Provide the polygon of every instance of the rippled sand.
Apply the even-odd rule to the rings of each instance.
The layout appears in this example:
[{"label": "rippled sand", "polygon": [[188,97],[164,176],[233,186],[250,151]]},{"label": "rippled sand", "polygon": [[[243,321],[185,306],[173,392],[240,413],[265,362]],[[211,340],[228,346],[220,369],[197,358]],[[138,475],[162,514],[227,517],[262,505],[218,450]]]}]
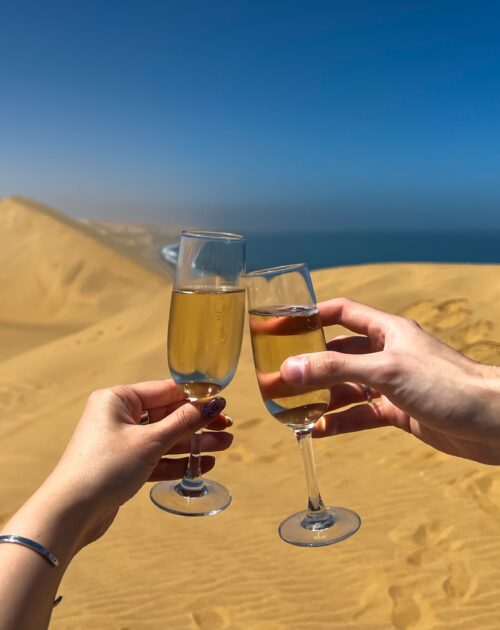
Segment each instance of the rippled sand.
[{"label": "rippled sand", "polygon": [[[384,429],[315,442],[321,490],[326,502],[356,509],[364,521],[359,533],[339,545],[318,549],[300,549],[282,543],[276,533],[281,518],[305,505],[305,485],[297,446],[290,432],[267,415],[256,386],[247,335],[237,376],[227,391],[228,408],[235,421],[235,446],[220,457],[212,476],[232,489],[233,505],[224,513],[213,518],[189,519],[164,514],[149,502],[147,487],[124,507],[105,538],[82,552],[70,566],[60,590],[65,600],[53,613],[53,629],[143,630],[156,628],[197,629],[361,629],[412,628],[495,629],[500,627],[500,470],[440,454],[395,429]],[[32,202],[10,198],[0,202],[0,281],[3,295],[0,317],[0,519],[2,523],[42,480],[58,458],[81,412],[88,393],[97,387],[166,376],[166,337],[170,284],[158,265],[134,254],[134,247],[92,223],[79,223]],[[319,300],[344,294],[390,311],[405,314],[473,358],[500,364],[500,266],[390,264],[323,270],[312,274]]]}]

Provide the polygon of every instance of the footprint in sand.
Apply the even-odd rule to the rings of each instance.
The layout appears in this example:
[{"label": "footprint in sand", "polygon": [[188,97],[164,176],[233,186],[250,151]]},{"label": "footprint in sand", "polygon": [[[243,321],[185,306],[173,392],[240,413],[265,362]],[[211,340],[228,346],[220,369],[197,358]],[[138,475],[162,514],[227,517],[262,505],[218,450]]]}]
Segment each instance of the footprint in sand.
[{"label": "footprint in sand", "polygon": [[449,602],[451,603],[455,601],[468,599],[475,590],[477,586],[477,579],[472,576],[465,565],[461,562],[452,562],[448,568],[448,575],[442,584],[443,591]]},{"label": "footprint in sand", "polygon": [[252,452],[245,448],[236,446],[233,446],[227,454],[228,459],[234,462],[241,462],[247,464],[252,462],[255,460],[255,456]]},{"label": "footprint in sand", "polygon": [[453,529],[453,526],[444,526],[440,522],[436,521],[419,525],[412,535],[411,539],[417,548],[407,556],[406,560],[409,565],[420,567],[438,561],[445,557],[447,557],[450,551],[455,551],[461,548],[461,543],[454,541],[450,541],[450,534]]},{"label": "footprint in sand", "polygon": [[494,327],[492,322],[488,320],[481,320],[462,328],[461,333],[462,340],[464,344],[468,345],[489,339],[492,333]]},{"label": "footprint in sand", "polygon": [[389,587],[388,592],[392,600],[392,608],[391,619],[393,626],[399,630],[405,630],[416,626],[421,618],[421,612],[420,607],[415,600],[413,596],[413,588],[411,585],[401,586],[394,585]]},{"label": "footprint in sand", "polygon": [[452,529],[452,526],[444,527],[438,520],[433,522],[420,524],[412,535],[412,539],[418,546],[434,546],[449,538],[447,537]]},{"label": "footprint in sand", "polygon": [[432,330],[434,322],[439,316],[439,308],[435,304],[433,300],[423,300],[412,304],[400,312],[400,315],[414,320],[427,330]]},{"label": "footprint in sand", "polygon": [[400,314],[415,320],[425,328],[430,333],[436,335],[446,343],[473,359],[487,363],[500,364],[500,342],[491,338],[494,330],[494,323],[488,320],[472,320],[473,312],[469,307],[468,299],[463,298],[458,298],[440,303],[436,303],[432,300],[419,301],[402,310]]},{"label": "footprint in sand", "polygon": [[80,337],[74,340],[72,344],[77,345],[99,342],[101,340],[104,334],[104,330],[100,329],[92,332],[84,337]]},{"label": "footprint in sand", "polygon": [[457,299],[449,300],[438,305],[439,316],[436,319],[435,324],[437,331],[454,328],[464,323],[472,315],[472,311],[468,307],[468,299],[459,298]]},{"label": "footprint in sand", "polygon": [[34,394],[38,389],[38,386],[32,383],[27,382],[22,384],[16,383],[0,383],[0,409],[7,410],[20,409],[27,401],[31,401]]},{"label": "footprint in sand", "polygon": [[393,607],[393,600],[385,590],[380,588],[378,577],[373,576],[373,580],[368,580],[371,584],[360,594],[360,609],[354,614],[353,618],[356,623],[356,627],[364,628],[376,618],[380,619],[389,617]]},{"label": "footprint in sand", "polygon": [[492,341],[482,341],[468,345],[459,349],[470,358],[480,362],[498,365],[500,364],[500,343]]},{"label": "footprint in sand", "polygon": [[417,302],[404,309],[400,314],[415,320],[427,330],[435,334],[439,331],[457,327],[469,318],[472,312],[468,307],[468,301],[462,297],[436,304],[434,300],[426,300]]},{"label": "footprint in sand", "polygon": [[477,505],[482,511],[490,516],[496,521],[500,520],[500,473],[496,472],[474,472],[464,477],[459,483],[454,485],[453,490],[466,493]]},{"label": "footprint in sand", "polygon": [[444,578],[441,584],[444,594],[449,602],[468,599],[475,590],[477,583],[465,560],[462,542],[450,540],[450,534],[453,530],[453,526],[446,526],[438,521],[420,524],[409,538],[417,548],[407,556],[406,561],[409,565],[419,568],[443,561],[447,562],[446,568],[440,571]]},{"label": "footprint in sand", "polygon": [[192,611],[191,616],[196,628],[203,630],[221,630],[229,627],[229,618],[226,610],[221,607],[200,607],[197,611]]},{"label": "footprint in sand", "polygon": [[94,343],[100,340],[101,340],[102,336],[103,336],[104,332],[103,330],[98,330],[96,331],[95,331],[85,339],[86,344],[87,343]]},{"label": "footprint in sand", "polygon": [[439,521],[422,522],[415,528],[415,524],[410,521],[406,521],[389,531],[389,537],[396,545],[406,563],[411,566],[419,568],[424,566],[449,560],[450,554],[456,555],[463,547],[462,541],[452,539],[451,534],[454,529],[452,525],[444,525]]},{"label": "footprint in sand", "polygon": [[489,361],[489,356],[495,357],[499,355],[500,343],[492,339],[494,327],[493,322],[486,320],[479,320],[451,331],[446,331],[440,336],[444,341],[470,357],[473,353],[478,360]]}]

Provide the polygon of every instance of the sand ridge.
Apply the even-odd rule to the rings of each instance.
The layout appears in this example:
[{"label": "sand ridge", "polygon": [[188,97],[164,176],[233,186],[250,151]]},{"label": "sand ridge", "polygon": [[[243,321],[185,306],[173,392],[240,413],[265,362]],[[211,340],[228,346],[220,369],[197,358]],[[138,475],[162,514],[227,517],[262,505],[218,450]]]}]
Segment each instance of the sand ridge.
[{"label": "sand ridge", "polygon": [[41,204],[15,197],[0,200],[0,284],[4,298],[0,309],[0,360],[15,353],[16,348],[26,349],[45,343],[66,333],[84,328],[139,301],[147,299],[156,290],[165,284],[164,279],[155,269],[126,254],[114,245],[104,241],[98,232]]},{"label": "sand ridge", "polygon": [[[276,529],[282,518],[305,505],[305,484],[298,450],[291,433],[268,415],[257,391],[247,330],[237,375],[227,390],[228,410],[235,419],[233,448],[219,457],[212,476],[232,489],[233,505],[223,514],[209,519],[186,519],[165,514],[150,504],[147,487],[125,506],[108,534],[74,560],[60,588],[65,601],[54,611],[52,629],[142,630],[161,628],[219,630],[331,628],[348,629],[425,628],[492,629],[500,627],[500,474],[497,469],[441,454],[392,428],[314,442],[320,483],[325,501],[358,510],[364,522],[358,534],[342,544],[322,549],[299,549],[280,542]],[[134,260],[96,264],[108,301],[101,294],[83,309],[77,287],[65,297],[66,286],[56,278],[44,308],[37,309],[41,291],[30,247],[53,248],[53,263],[65,268],[64,247],[69,243],[93,263],[102,259],[101,243],[63,222],[56,227],[33,213],[9,233],[26,246],[11,251],[10,274],[0,276],[4,293],[12,291],[17,302],[8,321],[22,336],[23,326],[52,325],[55,334],[16,353],[14,342],[9,356],[0,362],[0,520],[4,521],[51,469],[78,419],[89,391],[101,386],[166,376],[166,332],[171,284]],[[342,294],[418,320],[424,327],[478,359],[500,363],[500,267],[465,265],[373,265],[314,272],[313,278],[319,300]],[[25,284],[18,292],[15,277]],[[330,329],[329,337],[341,331]]]}]

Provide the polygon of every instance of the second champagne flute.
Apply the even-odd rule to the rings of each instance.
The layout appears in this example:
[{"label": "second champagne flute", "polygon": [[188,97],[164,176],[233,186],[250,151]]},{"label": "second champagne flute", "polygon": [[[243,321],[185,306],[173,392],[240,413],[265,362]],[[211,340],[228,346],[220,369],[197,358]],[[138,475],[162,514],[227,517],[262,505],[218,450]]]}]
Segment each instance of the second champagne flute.
[{"label": "second champagne flute", "polygon": [[279,534],[283,540],[293,545],[309,547],[329,545],[345,539],[355,533],[360,525],[359,515],[345,508],[325,506],[320,494],[317,481],[312,448],[312,432],[315,422],[328,410],[330,399],[329,389],[307,390],[286,385],[280,378],[280,366],[290,356],[326,350],[325,340],[307,264],[296,264],[247,273],[247,282],[250,328],[255,366],[260,390],[267,409],[276,419],[290,428],[294,432],[302,452],[308,489],[308,508],[288,517],[279,525]]},{"label": "second champagne flute", "polygon": [[[183,387],[189,399],[195,401],[212,398],[227,386],[235,373],[241,348],[245,306],[244,278],[245,264],[245,238],[239,235],[227,233],[200,231],[182,231],[170,310],[168,337],[168,360],[172,378]],[[231,502],[231,495],[225,487],[217,482],[202,478],[200,466],[201,431],[193,434],[188,465],[182,480],[172,482],[163,481],[155,485],[150,492],[151,499],[160,508],[173,513],[188,516],[203,516],[215,514],[225,509]]]}]

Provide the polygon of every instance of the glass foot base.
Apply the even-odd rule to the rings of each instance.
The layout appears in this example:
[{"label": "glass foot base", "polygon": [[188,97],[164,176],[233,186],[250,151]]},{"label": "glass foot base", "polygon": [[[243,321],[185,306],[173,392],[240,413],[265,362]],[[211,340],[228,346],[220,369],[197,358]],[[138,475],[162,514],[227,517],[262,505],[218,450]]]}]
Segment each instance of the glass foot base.
[{"label": "glass foot base", "polygon": [[189,516],[207,516],[214,515],[224,510],[230,505],[232,498],[227,489],[222,485],[214,481],[204,479],[204,487],[206,491],[200,496],[188,497],[179,490],[180,480],[159,482],[150,490],[150,497],[153,503],[161,509],[174,514]]},{"label": "glass foot base", "polygon": [[361,519],[356,513],[348,509],[339,507],[330,507],[326,509],[333,518],[333,524],[320,529],[313,529],[305,528],[303,524],[307,518],[307,510],[300,511],[290,516],[281,523],[278,530],[281,538],[286,542],[293,545],[305,547],[311,547],[331,545],[342,541],[354,534],[359,528],[361,524]]}]

